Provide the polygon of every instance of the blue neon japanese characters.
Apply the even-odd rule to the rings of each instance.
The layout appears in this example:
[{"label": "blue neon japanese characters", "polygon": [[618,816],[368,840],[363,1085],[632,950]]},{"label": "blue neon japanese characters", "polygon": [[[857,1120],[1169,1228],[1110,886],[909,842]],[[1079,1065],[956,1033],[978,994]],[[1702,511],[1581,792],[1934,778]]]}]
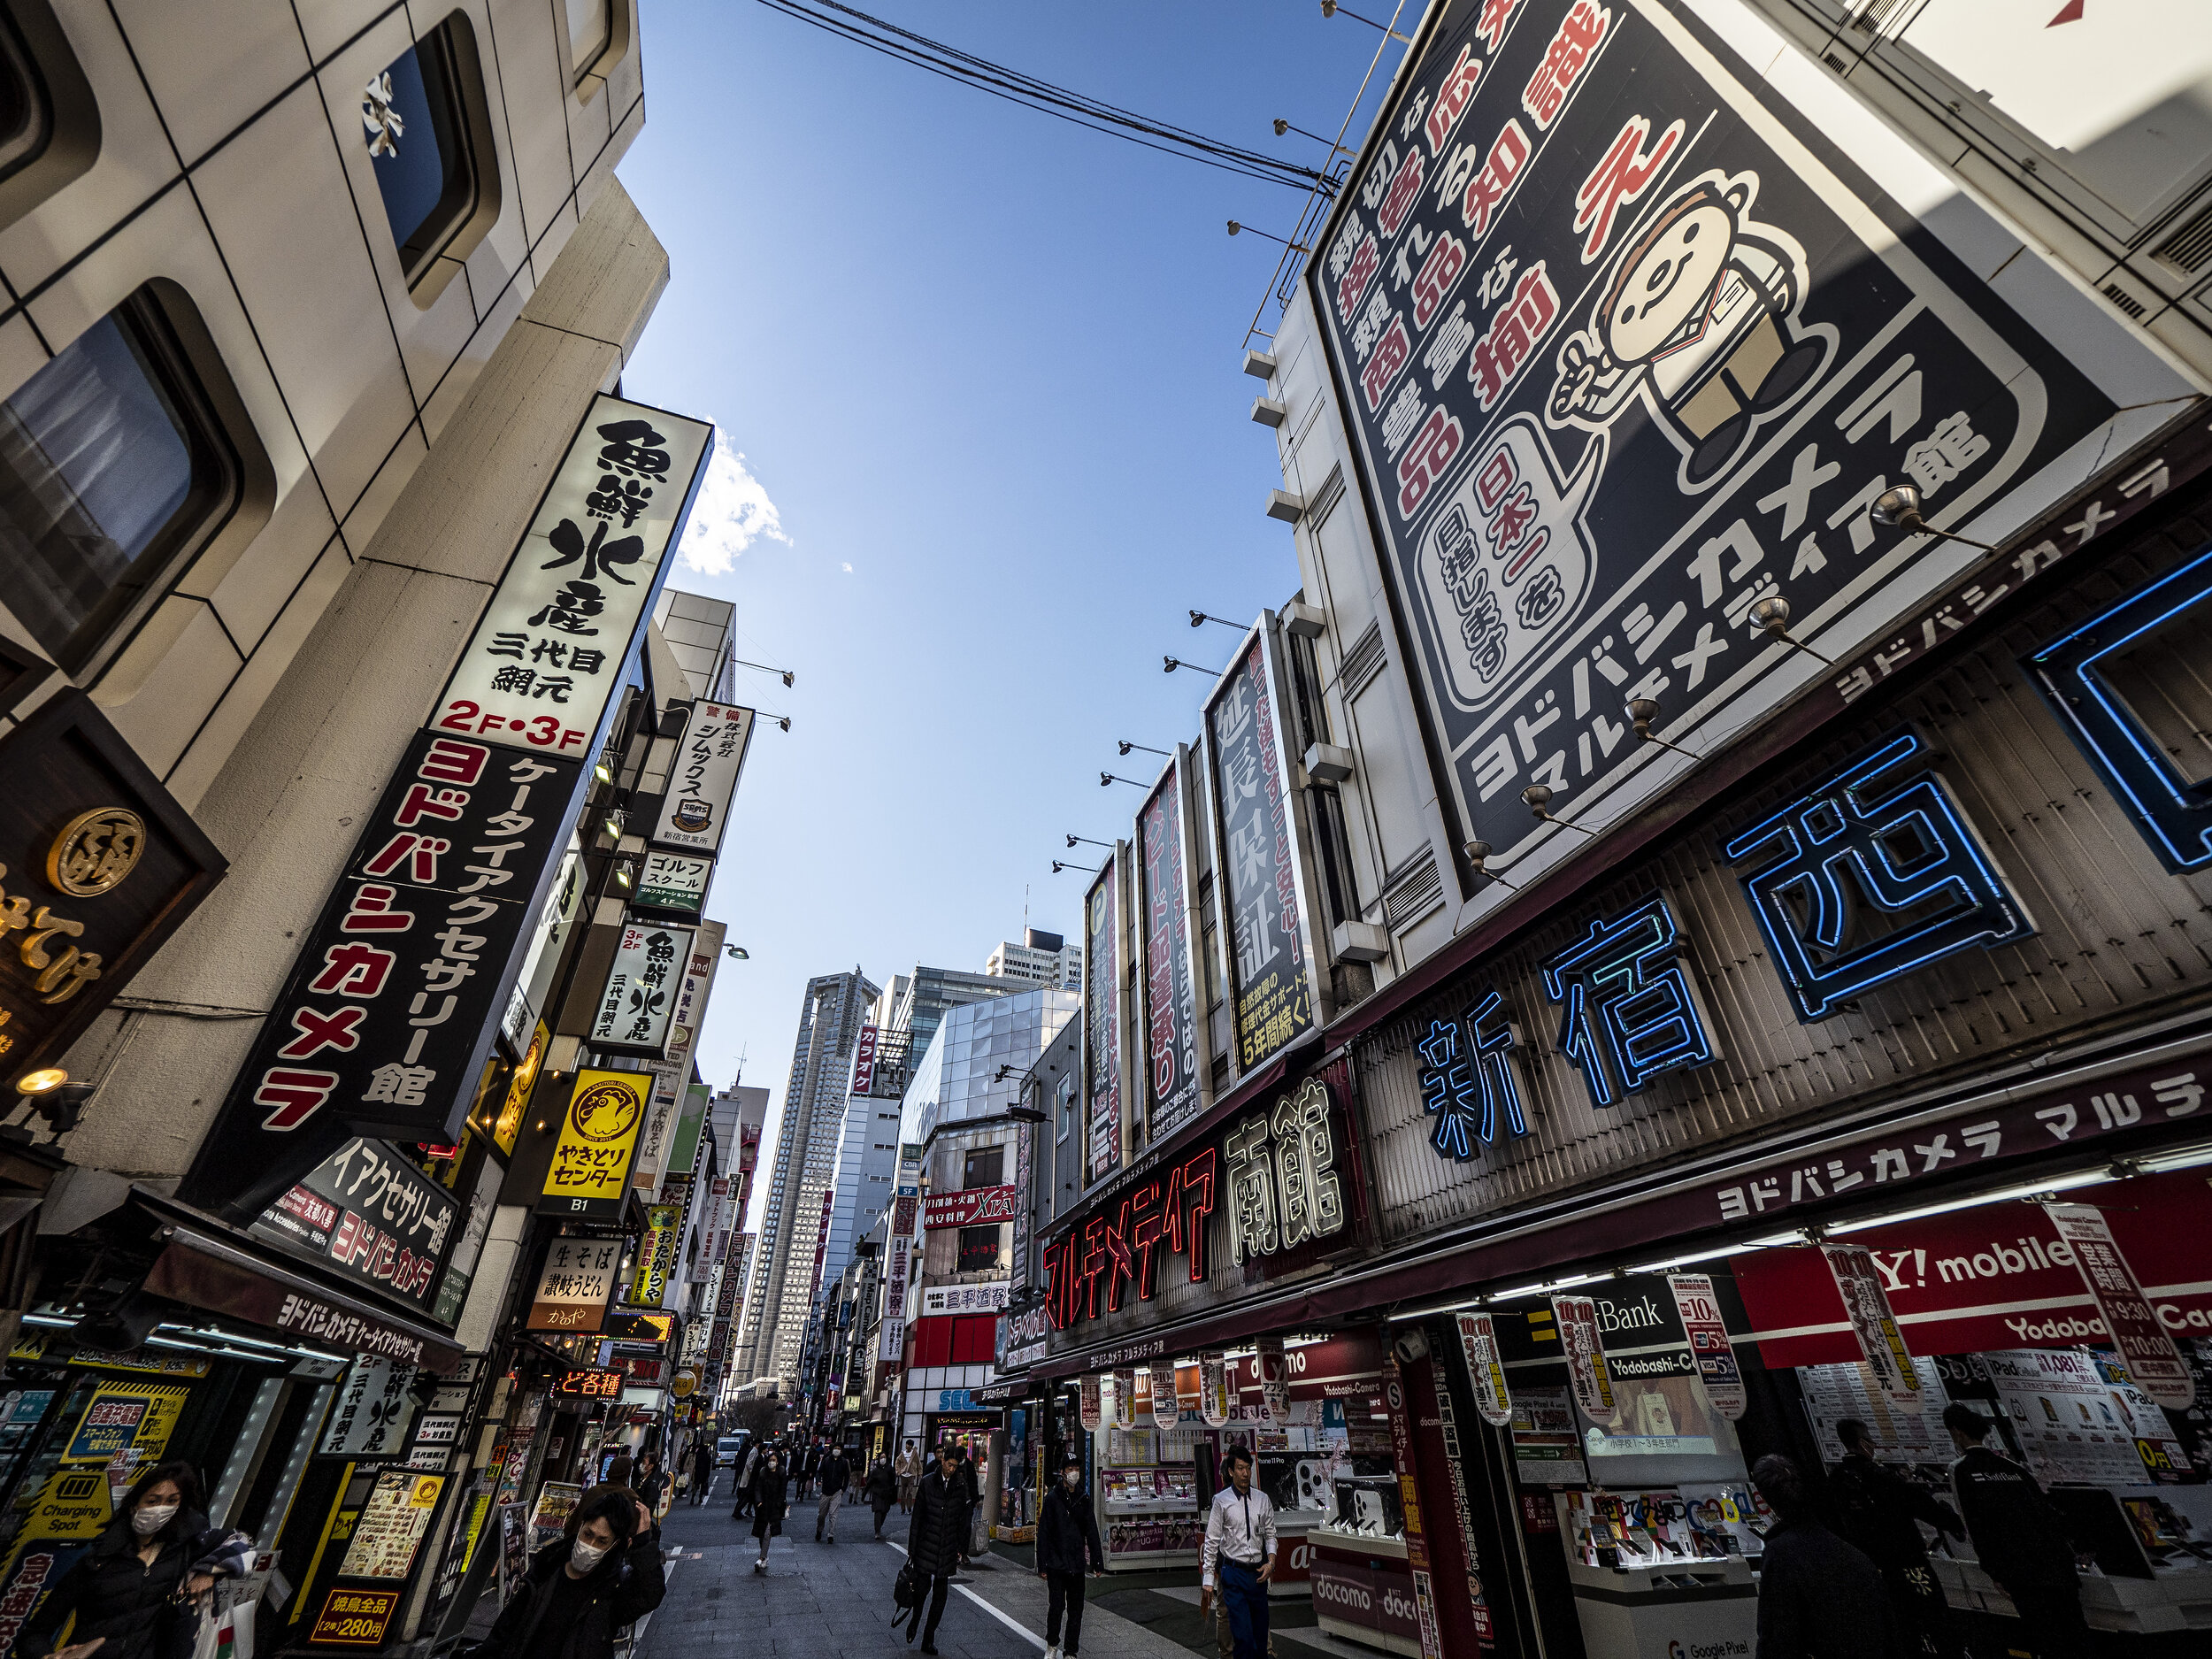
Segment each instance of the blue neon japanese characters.
[{"label": "blue neon japanese characters", "polygon": [[2212,592],[2212,552],[2208,552],[2032,653],[2024,664],[2071,737],[2134,816],[2151,845],[2169,869],[2177,872],[2201,867],[2212,859],[2212,787],[2186,774],[2112,679],[2131,650],[2140,649],[2160,630],[2201,609]]},{"label": "blue neon japanese characters", "polygon": [[1563,1010],[1557,1043],[1569,1060],[1582,1071],[1594,1107],[1610,1107],[1665,1071],[1709,1064],[1715,1057],[1705,1015],[1671,908],[1663,894],[1655,893],[1620,915],[1591,920],[1583,937],[1541,964],[1545,992]]},{"label": "blue neon japanese characters", "polygon": [[1458,1020],[1432,1019],[1417,1048],[1423,1060],[1419,1079],[1424,1111],[1433,1118],[1430,1142],[1440,1155],[1464,1162],[1474,1157],[1477,1141],[1486,1146],[1494,1141],[1501,1116],[1512,1136],[1525,1136],[1529,1132],[1518,1080],[1510,1055],[1519,1038],[1500,995],[1494,989],[1478,1000]]},{"label": "blue neon japanese characters", "polygon": [[1722,855],[1733,865],[1747,866],[1742,886],[1802,1021],[1826,1018],[1840,1002],[1956,952],[2006,943],[2032,935],[2034,925],[1939,776],[1929,771],[1928,747],[1917,733],[1907,727],[1886,735],[1779,812],[1724,843]]}]

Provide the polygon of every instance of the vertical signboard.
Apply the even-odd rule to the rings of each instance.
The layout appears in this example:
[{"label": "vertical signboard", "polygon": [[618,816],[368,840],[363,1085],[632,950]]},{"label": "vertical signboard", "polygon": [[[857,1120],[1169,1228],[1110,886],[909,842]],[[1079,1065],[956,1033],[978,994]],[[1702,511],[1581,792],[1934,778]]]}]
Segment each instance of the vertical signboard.
[{"label": "vertical signboard", "polygon": [[1203,1071],[1198,1047],[1199,1026],[1187,880],[1185,780],[1187,751],[1179,749],[1138,814],[1136,854],[1137,932],[1142,942],[1144,1048],[1148,1141],[1156,1141],[1199,1109]]},{"label": "vertical signboard", "polygon": [[1491,1314],[1484,1312],[1460,1312],[1455,1321],[1478,1411],[1493,1426],[1503,1427],[1512,1420],[1513,1408]]},{"label": "vertical signboard", "polygon": [[1587,1296],[1555,1296],[1550,1299],[1561,1344],[1578,1405],[1586,1417],[1600,1423],[1610,1420],[1615,1410],[1609,1372],[1602,1348],[1596,1302]]},{"label": "vertical signboard", "polygon": [[1867,1248],[1855,1246],[1824,1245],[1820,1248],[1833,1278],[1864,1360],[1890,1403],[1916,1413],[1922,1409],[1922,1383],[1890,1307],[1878,1270]]},{"label": "vertical signboard", "polygon": [[895,1201],[893,1220],[889,1230],[884,1276],[879,1360],[886,1365],[896,1365],[903,1361],[907,1294],[918,1200],[913,1196],[901,1196]]},{"label": "vertical signboard", "polygon": [[593,1048],[658,1056],[665,1051],[673,1018],[679,983],[688,965],[694,941],[693,930],[629,921],[622,926],[589,1041]]},{"label": "vertical signboard", "polygon": [[[1957,264],[1933,268],[1892,228],[1895,200],[1924,199],[1937,177],[1817,73],[1779,84],[1663,0],[1458,0],[1439,6],[1336,207],[1307,274],[1382,548],[1463,833],[1508,850],[1551,831],[1520,803],[1525,787],[1548,787],[1580,822],[1619,821],[1674,770],[1671,759],[1623,736],[1625,697],[1663,699],[1670,737],[1702,754],[1801,680],[1811,661],[1763,634],[1753,608],[1783,598],[1794,632],[1827,652],[1872,640],[1969,556],[1870,518],[1885,488],[1916,484],[1932,525],[1958,529],[2032,480],[2114,412],[2114,405]],[[1844,154],[1839,132],[1857,124],[1885,140]],[[1747,17],[1767,54],[1790,50]]]},{"label": "vertical signboard", "polygon": [[1088,1179],[1095,1183],[1120,1166],[1125,1139],[1121,1043],[1121,942],[1124,933],[1121,903],[1120,849],[1108,855],[1087,896],[1085,910],[1084,1062]]},{"label": "vertical signboard", "polygon": [[2102,1212],[2093,1206],[2047,1202],[2043,1207],[2062,1238],[2070,1247],[2074,1263],[2101,1313],[2104,1325],[2134,1387],[2161,1405],[2181,1409],[2195,1402],[2195,1382],[2185,1362],[2115,1240]]},{"label": "vertical signboard", "polygon": [[879,1027],[871,1024],[863,1025],[856,1039],[849,1094],[855,1095],[871,1095],[873,1091],[874,1071],[879,1039]]},{"label": "vertical signboard", "polygon": [[665,795],[650,840],[657,845],[710,855],[717,853],[749,741],[755,718],[754,710],[702,701],[692,704],[672,761]]},{"label": "vertical signboard", "polygon": [[1747,1394],[1720,1310],[1709,1275],[1673,1274],[1667,1278],[1705,1393],[1716,1409],[1730,1420],[1740,1420],[1747,1410]]},{"label": "vertical signboard", "polygon": [[1275,700],[1271,615],[1256,628],[1205,713],[1217,822],[1217,868],[1229,950],[1236,1041],[1235,1072],[1249,1072],[1313,1025],[1303,908]]},{"label": "vertical signboard", "polygon": [[630,1163],[645,1112],[649,1078],[642,1073],[587,1070],[577,1072],[537,1210],[541,1212],[570,1218],[617,1219],[621,1214]]}]

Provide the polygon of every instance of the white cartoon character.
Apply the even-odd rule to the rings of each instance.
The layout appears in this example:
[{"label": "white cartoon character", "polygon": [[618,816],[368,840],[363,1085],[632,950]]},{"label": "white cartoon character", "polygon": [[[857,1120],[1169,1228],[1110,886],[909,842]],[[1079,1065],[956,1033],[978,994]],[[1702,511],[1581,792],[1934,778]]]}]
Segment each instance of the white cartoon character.
[{"label": "white cartoon character", "polygon": [[1808,287],[1805,257],[1793,237],[1747,217],[1758,185],[1755,173],[1704,175],[1655,208],[1642,232],[1626,245],[1586,328],[1566,339],[1548,410],[1552,424],[1603,428],[1639,394],[1684,455],[1678,480],[1685,491],[1699,491],[1722,476],[1748,448],[1757,427],[1775,417],[1811,384],[1833,354],[1834,333],[1829,326],[1800,326],[1795,317]]}]

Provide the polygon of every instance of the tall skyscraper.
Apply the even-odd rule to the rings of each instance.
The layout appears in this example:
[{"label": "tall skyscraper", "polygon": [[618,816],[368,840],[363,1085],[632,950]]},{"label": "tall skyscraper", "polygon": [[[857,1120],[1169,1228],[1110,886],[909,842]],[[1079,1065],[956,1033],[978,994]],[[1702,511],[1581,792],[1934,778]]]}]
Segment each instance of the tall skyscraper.
[{"label": "tall skyscraper", "polygon": [[738,1378],[775,1377],[787,1397],[795,1390],[801,1347],[815,1290],[817,1271],[827,1245],[826,1202],[836,1179],[855,1045],[879,990],[856,967],[849,972],[815,977],[808,985],[773,1152],[769,1186],[742,1313],[734,1372]]}]

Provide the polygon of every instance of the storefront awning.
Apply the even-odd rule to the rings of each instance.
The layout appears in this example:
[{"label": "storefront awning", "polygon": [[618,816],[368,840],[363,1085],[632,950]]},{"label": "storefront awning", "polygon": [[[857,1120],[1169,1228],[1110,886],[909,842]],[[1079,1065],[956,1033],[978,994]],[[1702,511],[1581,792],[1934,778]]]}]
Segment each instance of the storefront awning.
[{"label": "storefront awning", "polygon": [[465,1351],[449,1335],[317,1284],[217,1238],[183,1225],[171,1225],[159,1230],[160,1250],[143,1283],[147,1292],[211,1312],[372,1357],[400,1359],[442,1376],[457,1371]]}]

